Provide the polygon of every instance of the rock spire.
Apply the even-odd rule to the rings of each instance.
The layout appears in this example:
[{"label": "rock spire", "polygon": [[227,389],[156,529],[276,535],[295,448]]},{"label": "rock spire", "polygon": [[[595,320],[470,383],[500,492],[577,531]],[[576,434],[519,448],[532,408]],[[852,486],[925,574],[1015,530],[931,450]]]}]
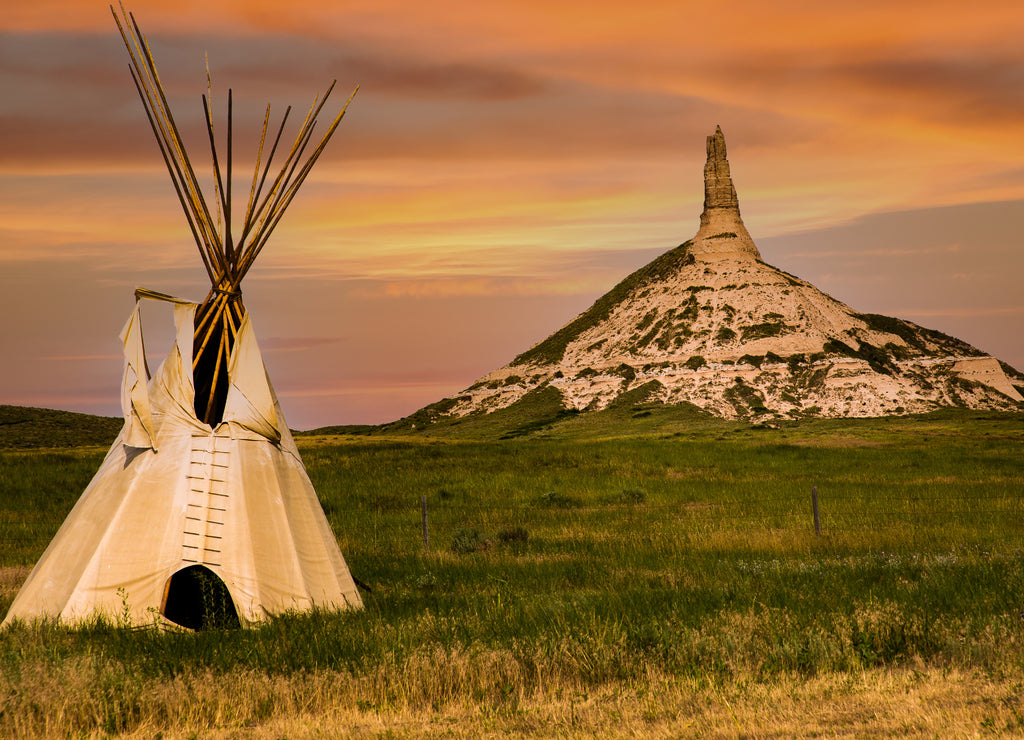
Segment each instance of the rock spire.
[{"label": "rock spire", "polygon": [[738,198],[731,176],[729,163],[727,159],[725,138],[720,126],[716,126],[715,133],[707,137],[707,159],[704,169],[704,209],[700,219],[700,229],[692,241],[691,253],[697,258],[706,260],[729,259],[762,259],[740,216]]},{"label": "rock spire", "polygon": [[704,169],[705,196],[703,220],[707,217],[708,212],[712,209],[720,208],[732,210],[738,215],[739,210],[738,199],[731,177],[729,164],[727,158],[724,135],[720,126],[716,126],[716,130],[714,134],[707,137],[707,159]]}]

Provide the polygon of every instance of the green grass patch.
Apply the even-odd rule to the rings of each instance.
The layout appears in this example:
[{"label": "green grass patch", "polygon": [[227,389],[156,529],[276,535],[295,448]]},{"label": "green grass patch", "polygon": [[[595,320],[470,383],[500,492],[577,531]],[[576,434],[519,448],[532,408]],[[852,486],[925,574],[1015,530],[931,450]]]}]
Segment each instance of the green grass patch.
[{"label": "green grass patch", "polygon": [[[94,700],[66,732],[77,735],[139,731],[150,697],[203,677],[262,675],[292,682],[323,675],[363,687],[361,697],[373,711],[407,707],[442,708],[467,702],[515,713],[518,701],[545,691],[585,692],[603,687],[642,685],[652,673],[717,685],[844,672],[853,678],[867,667],[931,666],[999,675],[1024,663],[1024,469],[1024,415],[946,410],[923,416],[859,420],[809,419],[763,428],[654,404],[639,392],[632,405],[560,420],[543,430],[509,440],[299,436],[305,463],[353,573],[370,586],[363,612],[282,615],[255,629],[180,634],[96,624],[74,631],[48,624],[17,627],[0,633],[0,735]],[[26,521],[17,539],[0,530],[0,573],[28,573],[100,461],[100,453],[2,452],[0,520],[7,527]],[[76,665],[84,671],[82,680],[48,703],[30,692],[49,674],[65,676]],[[18,581],[0,579],[0,614],[10,606]],[[813,533],[810,487],[818,489],[823,534]],[[422,545],[420,496],[427,496],[431,547]],[[539,397],[531,400],[536,412],[555,409]],[[638,405],[652,415],[626,423]]]}]

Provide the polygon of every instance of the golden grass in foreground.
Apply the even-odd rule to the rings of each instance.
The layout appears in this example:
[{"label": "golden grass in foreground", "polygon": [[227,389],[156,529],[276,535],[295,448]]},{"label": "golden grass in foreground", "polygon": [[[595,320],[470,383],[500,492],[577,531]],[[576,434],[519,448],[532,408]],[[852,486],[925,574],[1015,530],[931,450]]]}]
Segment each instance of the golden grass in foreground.
[{"label": "golden grass in foreground", "polygon": [[[765,682],[734,680],[718,684],[654,673],[638,684],[609,684],[589,692],[558,684],[495,710],[486,702],[456,700],[437,708],[403,702],[381,709],[360,702],[367,681],[386,680],[384,676],[356,679],[330,672],[276,679],[251,671],[224,676],[184,675],[172,681],[145,685],[145,713],[136,729],[120,738],[252,738],[256,740],[346,737],[468,738],[517,736],[546,737],[851,737],[878,736],[927,737],[969,737],[1024,734],[1024,672],[998,676],[923,666],[896,669],[877,669],[813,677],[782,675]],[[60,705],[68,697],[58,713],[52,707],[34,723],[17,728],[12,738],[58,737],[112,737],[104,732],[82,734],[71,729],[81,725],[79,714],[107,709],[88,706],[89,665],[65,666],[53,673],[25,676],[36,684],[39,700]]]}]

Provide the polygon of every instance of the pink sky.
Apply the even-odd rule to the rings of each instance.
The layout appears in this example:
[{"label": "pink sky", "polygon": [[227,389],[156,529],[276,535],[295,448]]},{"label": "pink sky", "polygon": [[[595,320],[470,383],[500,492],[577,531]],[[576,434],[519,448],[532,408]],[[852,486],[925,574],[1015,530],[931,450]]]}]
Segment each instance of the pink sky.
[{"label": "pink sky", "polygon": [[[561,326],[632,270],[695,234],[701,206],[704,137],[722,124],[745,221],[766,261],[802,277],[861,311],[893,314],[960,337],[1022,369],[1024,364],[1024,56],[1024,13],[1017,2],[468,2],[132,2],[131,7],[150,41],[197,166],[209,161],[199,129],[207,53],[219,112],[231,86],[236,105],[236,163],[250,162],[263,105],[304,107],[335,77],[341,94],[362,86],[334,140],[242,287],[288,420],[296,427],[388,421],[463,388]],[[117,336],[138,285],[197,299],[205,295],[205,275],[127,71],[127,57],[106,5],[78,0],[39,0],[6,9],[0,20],[0,264],[0,401],[117,415],[120,369]],[[167,335],[158,310],[147,324],[152,349]]]}]

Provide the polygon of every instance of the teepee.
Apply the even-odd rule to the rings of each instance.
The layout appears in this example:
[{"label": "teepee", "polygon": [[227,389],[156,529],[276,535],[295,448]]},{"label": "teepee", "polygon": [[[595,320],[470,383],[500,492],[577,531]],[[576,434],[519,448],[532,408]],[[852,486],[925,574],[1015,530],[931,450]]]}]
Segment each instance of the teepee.
[{"label": "teepee", "polygon": [[[267,106],[255,167],[240,229],[232,230],[232,104],[229,90],[226,158],[218,158],[210,100],[202,96],[213,161],[215,192],[213,213],[203,194],[172,115],[146,39],[131,15],[111,9],[131,58],[131,72],[212,286],[201,305],[142,289],[136,291],[136,304],[121,334],[125,357],[122,402],[125,424],[101,466],[19,592],[4,621],[50,618],[73,624],[102,614],[123,624],[149,624],[166,620],[188,628],[249,624],[289,610],[360,608],[360,596],[306,472],[268,377],[240,291],[241,282],[341,120],[348,102],[308,155],[316,120],[334,85],[314,101],[276,177],[268,177],[288,116],[287,110],[264,160],[271,106]],[[177,336],[164,362],[151,377],[147,366],[140,312],[140,300],[172,302]]]}]

